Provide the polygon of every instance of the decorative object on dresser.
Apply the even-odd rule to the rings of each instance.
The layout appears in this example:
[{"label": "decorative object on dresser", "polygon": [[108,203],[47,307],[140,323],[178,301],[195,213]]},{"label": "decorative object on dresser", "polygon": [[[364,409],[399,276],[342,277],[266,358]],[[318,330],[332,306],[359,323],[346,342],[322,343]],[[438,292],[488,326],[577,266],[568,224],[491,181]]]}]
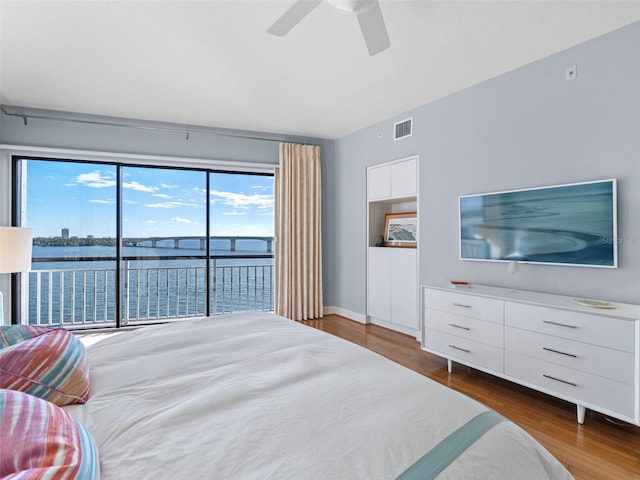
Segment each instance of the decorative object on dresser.
[{"label": "decorative object on dresser", "polygon": [[580,305],[596,308],[600,308],[613,309],[617,308],[617,304],[610,302],[601,300],[581,298],[574,298],[571,300]]},{"label": "decorative object on dresser", "polygon": [[447,282],[440,285],[423,286],[423,328],[422,349],[447,359],[450,373],[454,361],[500,377],[576,404],[578,423],[584,423],[586,408],[640,426],[640,305],[617,303],[615,310],[577,305],[572,297],[519,290],[514,293],[511,289],[476,285],[471,289],[453,289]]}]

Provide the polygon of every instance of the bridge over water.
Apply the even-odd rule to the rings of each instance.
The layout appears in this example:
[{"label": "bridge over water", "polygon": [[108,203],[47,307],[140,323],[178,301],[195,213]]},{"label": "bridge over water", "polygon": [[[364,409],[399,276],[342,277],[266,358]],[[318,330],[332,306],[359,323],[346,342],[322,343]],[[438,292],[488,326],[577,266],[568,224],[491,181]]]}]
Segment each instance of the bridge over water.
[{"label": "bridge over water", "polygon": [[[123,245],[126,246],[179,249],[181,242],[189,240],[199,240],[199,250],[206,250],[206,237],[202,236],[170,236],[168,237],[133,237],[123,238]],[[211,236],[209,241],[220,240],[225,240],[230,242],[230,251],[236,251],[238,241],[248,240],[257,241],[264,241],[266,244],[266,249],[268,253],[273,253],[273,247],[274,237],[252,236]],[[160,242],[165,242],[170,242],[170,246],[163,245],[159,245]]]}]

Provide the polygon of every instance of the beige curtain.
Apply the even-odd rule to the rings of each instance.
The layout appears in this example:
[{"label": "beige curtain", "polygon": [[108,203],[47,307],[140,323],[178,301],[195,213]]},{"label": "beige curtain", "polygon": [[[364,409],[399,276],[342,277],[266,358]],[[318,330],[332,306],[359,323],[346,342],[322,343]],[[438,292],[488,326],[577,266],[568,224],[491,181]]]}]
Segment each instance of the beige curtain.
[{"label": "beige curtain", "polygon": [[277,314],[296,320],[306,320],[322,317],[323,300],[322,295],[321,201],[320,162],[320,146],[280,143],[280,166],[276,171],[275,179],[276,197],[275,221],[276,237],[276,300],[275,309]]}]

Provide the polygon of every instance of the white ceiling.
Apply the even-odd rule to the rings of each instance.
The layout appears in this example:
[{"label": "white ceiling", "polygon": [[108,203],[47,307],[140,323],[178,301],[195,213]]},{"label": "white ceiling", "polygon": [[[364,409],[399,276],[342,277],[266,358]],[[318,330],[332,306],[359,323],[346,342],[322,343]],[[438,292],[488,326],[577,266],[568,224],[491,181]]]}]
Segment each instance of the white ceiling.
[{"label": "white ceiling", "polygon": [[12,105],[196,125],[333,138],[337,138],[633,22],[640,20],[640,1],[558,1],[458,1],[380,0],[392,45],[390,49],[370,58],[368,54],[355,17],[323,3],[285,37],[268,36],[266,29],[292,4],[294,0],[170,1],[113,1],[0,0],[0,104]]}]

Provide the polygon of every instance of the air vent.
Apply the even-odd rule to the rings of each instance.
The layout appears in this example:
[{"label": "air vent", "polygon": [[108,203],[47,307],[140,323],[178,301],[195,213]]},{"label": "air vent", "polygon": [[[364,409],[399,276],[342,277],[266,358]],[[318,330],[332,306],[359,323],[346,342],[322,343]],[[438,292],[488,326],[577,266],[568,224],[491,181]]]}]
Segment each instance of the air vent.
[{"label": "air vent", "polygon": [[412,118],[410,118],[394,124],[394,141],[404,138],[410,137],[412,134]]}]

